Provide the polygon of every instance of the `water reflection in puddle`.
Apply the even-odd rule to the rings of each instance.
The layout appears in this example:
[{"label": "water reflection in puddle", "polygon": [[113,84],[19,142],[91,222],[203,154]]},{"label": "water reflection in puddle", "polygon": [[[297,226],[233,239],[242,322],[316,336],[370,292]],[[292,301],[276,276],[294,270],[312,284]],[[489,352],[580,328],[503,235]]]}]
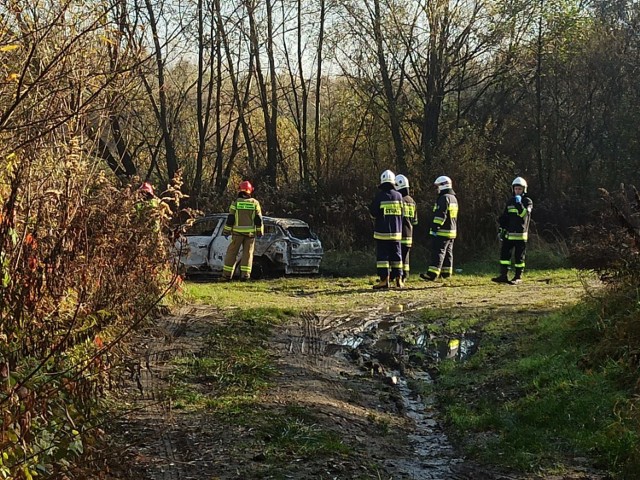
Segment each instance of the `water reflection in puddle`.
[{"label": "water reflection in puddle", "polygon": [[[399,478],[407,478],[415,480],[450,480],[457,477],[455,467],[464,461],[456,455],[440,423],[434,397],[430,395],[423,397],[410,387],[405,374],[405,364],[414,354],[422,359],[421,364],[441,361],[448,359],[463,361],[467,359],[477,351],[478,338],[472,335],[462,335],[452,338],[440,338],[427,332],[421,332],[416,335],[410,326],[406,325],[402,315],[368,320],[359,332],[343,333],[327,346],[325,354],[358,350],[363,358],[377,357],[388,369],[386,375],[398,391],[406,414],[415,424],[415,429],[408,437],[411,448],[406,457],[390,459],[385,461],[393,471],[397,472]],[[432,380],[427,372],[419,369],[420,365],[411,365],[411,380],[417,384],[433,384]],[[393,305],[387,311],[404,312],[404,305]]]},{"label": "water reflection in puddle", "polygon": [[462,336],[449,339],[445,339],[431,338],[428,333],[423,333],[418,336],[416,340],[416,346],[418,347],[431,358],[437,361],[447,359],[451,359],[463,361],[467,359],[477,351],[477,345],[478,339],[474,336]]},{"label": "water reflection in puddle", "polygon": [[403,304],[392,304],[387,307],[387,311],[390,312],[398,313],[399,312],[403,312],[405,308],[405,305]]},{"label": "water reflection in puddle", "polygon": [[[394,459],[387,461],[398,473],[415,480],[432,479],[444,480],[453,478],[452,467],[463,462],[456,455],[445,434],[441,429],[437,417],[437,410],[433,407],[435,400],[431,397],[422,397],[412,390],[409,386],[406,379],[393,371],[392,375],[397,378],[397,387],[402,399],[406,414],[415,424],[415,431],[408,437],[415,454],[407,458]],[[415,372],[412,376],[413,380],[419,383],[431,384],[432,380],[427,372]]]},{"label": "water reflection in puddle", "polygon": [[359,347],[363,342],[365,338],[358,336],[353,336],[351,337],[347,337],[338,341],[337,343],[342,346],[349,347],[354,349]]}]

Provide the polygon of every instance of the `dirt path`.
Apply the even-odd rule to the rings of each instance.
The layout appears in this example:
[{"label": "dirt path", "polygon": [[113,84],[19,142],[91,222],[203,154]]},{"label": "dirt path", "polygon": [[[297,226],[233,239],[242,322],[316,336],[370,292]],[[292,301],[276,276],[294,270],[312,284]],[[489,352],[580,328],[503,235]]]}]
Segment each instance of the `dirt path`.
[{"label": "dirt path", "polygon": [[[522,479],[534,477],[496,472],[473,464],[460,457],[450,445],[432,398],[419,396],[410,386],[412,382],[430,382],[427,365],[442,355],[468,355],[477,345],[472,337],[452,343],[432,342],[437,347],[426,351],[425,369],[407,360],[418,350],[423,352],[428,333],[421,330],[419,319],[426,314],[443,316],[443,322],[452,317],[506,315],[522,310],[542,314],[576,302],[584,289],[577,278],[540,279],[525,286],[488,289],[471,278],[450,284],[417,285],[402,291],[374,292],[356,280],[306,282],[299,284],[294,280],[280,280],[268,286],[245,284],[234,299],[215,298],[216,305],[192,305],[179,308],[133,341],[138,360],[132,362],[126,408],[132,410],[119,419],[117,430],[122,435],[122,462],[113,477],[158,480],[213,479]],[[301,312],[273,330],[269,343],[270,361],[277,369],[272,386],[260,395],[258,408],[251,411],[256,423],[228,420],[203,408],[193,409],[171,403],[167,392],[176,387],[175,358],[198,357],[208,331],[226,318],[234,302],[288,306]],[[288,449],[279,442],[280,430],[301,432]],[[214,388],[206,378],[194,388],[204,396]],[[556,478],[596,479],[601,477],[579,473]],[[299,448],[312,436],[316,451]],[[335,450],[328,443],[338,437],[344,450]],[[282,429],[264,430],[265,423],[281,425]]]}]

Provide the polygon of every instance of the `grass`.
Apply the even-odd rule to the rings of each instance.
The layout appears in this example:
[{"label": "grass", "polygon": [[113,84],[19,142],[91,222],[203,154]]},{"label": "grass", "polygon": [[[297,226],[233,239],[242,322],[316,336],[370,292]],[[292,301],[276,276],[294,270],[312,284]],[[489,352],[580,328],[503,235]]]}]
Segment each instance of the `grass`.
[{"label": "grass", "polygon": [[444,362],[440,365],[437,385],[434,391],[458,442],[464,445],[468,454],[483,461],[524,471],[560,469],[569,458],[582,457],[595,461],[596,465],[621,475],[630,468],[630,462],[637,453],[639,438],[637,419],[633,418],[629,390],[618,381],[622,373],[620,364],[612,362],[596,369],[586,369],[581,366],[583,359],[594,346],[588,342],[576,342],[577,332],[583,332],[592,313],[583,304],[554,314],[540,316],[524,315],[516,321],[512,318],[497,318],[492,321],[492,331],[483,335],[479,352],[466,363]]},{"label": "grass", "polygon": [[[375,275],[373,254],[327,254],[326,271],[332,276],[282,278],[245,283],[185,283],[185,289],[192,300],[215,305],[234,314],[235,324],[211,337],[214,341],[206,359],[190,360],[181,365],[194,380],[208,374],[227,389],[205,398],[194,396],[196,401],[214,410],[248,418],[253,396],[269,386],[270,371],[267,356],[259,351],[243,351],[241,337],[253,338],[253,347],[269,336],[269,327],[305,310],[323,314],[387,312],[400,305],[409,308],[407,315],[411,321],[438,337],[452,338],[469,333],[480,336],[479,351],[465,362],[444,360],[437,364],[437,381],[433,387],[411,384],[418,391],[434,389],[455,441],[472,457],[488,463],[523,471],[561,472],[578,457],[623,478],[640,478],[640,422],[637,401],[629,387],[629,371],[619,362],[585,362],[600,340],[598,314],[591,304],[583,303],[585,284],[594,280],[566,267],[560,252],[543,248],[529,253],[524,285],[513,287],[493,284],[490,279],[497,271],[497,252],[492,252],[489,260],[480,258],[455,265],[461,271],[445,283],[428,284],[412,278],[406,290],[372,291]],[[297,414],[252,417],[275,450],[268,454],[275,461],[306,448],[309,440],[319,451],[340,451],[340,440],[319,428],[311,417]],[[253,305],[254,310],[239,309],[238,305]],[[379,434],[384,435],[386,425],[380,424]],[[225,342],[233,347],[233,352],[225,350]]]},{"label": "grass", "polygon": [[[226,322],[213,325],[205,338],[204,346],[196,355],[177,357],[173,362],[175,366],[172,377],[172,387],[168,394],[177,408],[204,407],[210,410],[230,414],[244,411],[248,403],[268,387],[275,370],[270,361],[266,342],[273,326],[283,322],[290,314],[288,310],[258,308],[232,312]],[[202,385],[208,385],[212,388],[205,394],[199,391]]]},{"label": "grass", "polygon": [[272,308],[253,308],[231,312],[225,322],[212,326],[205,338],[204,346],[197,355],[177,357],[173,362],[172,386],[164,394],[172,400],[173,408],[205,411],[217,417],[222,425],[249,427],[263,446],[266,464],[272,467],[289,462],[292,457],[321,457],[337,454],[348,454],[349,448],[336,433],[320,426],[310,410],[293,405],[280,410],[263,407],[260,396],[271,386],[276,371],[266,343],[274,326],[285,322],[292,314],[292,310]]},{"label": "grass", "polygon": [[276,462],[287,460],[292,456],[297,457],[322,456],[337,454],[348,454],[350,449],[341,439],[337,433],[328,431],[320,426],[315,418],[314,413],[307,409],[294,405],[290,405],[280,412],[272,413],[264,417],[257,426],[259,434],[265,442],[265,453],[267,457]]}]

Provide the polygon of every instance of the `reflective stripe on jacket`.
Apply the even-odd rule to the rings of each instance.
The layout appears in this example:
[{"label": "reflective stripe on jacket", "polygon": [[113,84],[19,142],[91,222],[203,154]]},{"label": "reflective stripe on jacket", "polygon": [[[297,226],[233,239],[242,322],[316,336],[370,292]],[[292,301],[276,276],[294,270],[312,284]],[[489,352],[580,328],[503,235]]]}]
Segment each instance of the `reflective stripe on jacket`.
[{"label": "reflective stripe on jacket", "polygon": [[429,234],[435,233],[439,237],[454,239],[457,235],[457,227],[458,205],[457,199],[455,193],[452,189],[446,189],[441,192],[436,201],[433,208],[434,214]]},{"label": "reflective stripe on jacket", "polygon": [[508,202],[503,213],[499,219],[500,227],[504,230],[506,239],[511,240],[520,240],[527,241],[530,221],[533,204],[532,200],[526,196],[522,196],[521,203],[516,203],[515,197],[511,197]]},{"label": "reflective stripe on jacket", "polygon": [[383,240],[402,241],[402,224],[403,206],[402,195],[394,189],[387,190],[385,189],[378,192],[369,208],[371,214],[375,219],[374,239],[379,240]]},{"label": "reflective stripe on jacket", "polygon": [[231,204],[226,224],[223,230],[223,234],[227,234],[231,233],[249,236],[253,236],[257,233],[263,234],[262,213],[260,203],[255,199],[244,195],[239,197]]},{"label": "reflective stripe on jacket", "polygon": [[402,244],[408,246],[412,246],[412,239],[413,227],[418,224],[418,220],[416,203],[410,195],[405,195],[403,198],[403,209],[402,232]]}]

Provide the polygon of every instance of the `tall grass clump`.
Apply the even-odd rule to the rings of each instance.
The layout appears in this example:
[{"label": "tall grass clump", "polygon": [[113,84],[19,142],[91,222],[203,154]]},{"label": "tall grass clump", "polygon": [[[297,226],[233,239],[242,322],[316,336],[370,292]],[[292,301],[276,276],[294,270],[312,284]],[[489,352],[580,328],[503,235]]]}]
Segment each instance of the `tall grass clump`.
[{"label": "tall grass clump", "polygon": [[577,267],[597,272],[605,285],[604,289],[593,297],[592,308],[588,317],[584,319],[588,324],[589,330],[597,340],[594,347],[584,360],[586,369],[611,369],[614,365],[621,386],[629,391],[628,400],[619,404],[615,413],[619,421],[611,426],[611,436],[632,436],[634,447],[612,461],[623,478],[640,478],[640,416],[638,412],[640,389],[639,375],[640,371],[640,196],[635,186],[623,186],[619,191],[611,193],[601,188],[602,206],[596,211],[591,222],[585,226],[578,228],[571,250],[571,259]]}]

